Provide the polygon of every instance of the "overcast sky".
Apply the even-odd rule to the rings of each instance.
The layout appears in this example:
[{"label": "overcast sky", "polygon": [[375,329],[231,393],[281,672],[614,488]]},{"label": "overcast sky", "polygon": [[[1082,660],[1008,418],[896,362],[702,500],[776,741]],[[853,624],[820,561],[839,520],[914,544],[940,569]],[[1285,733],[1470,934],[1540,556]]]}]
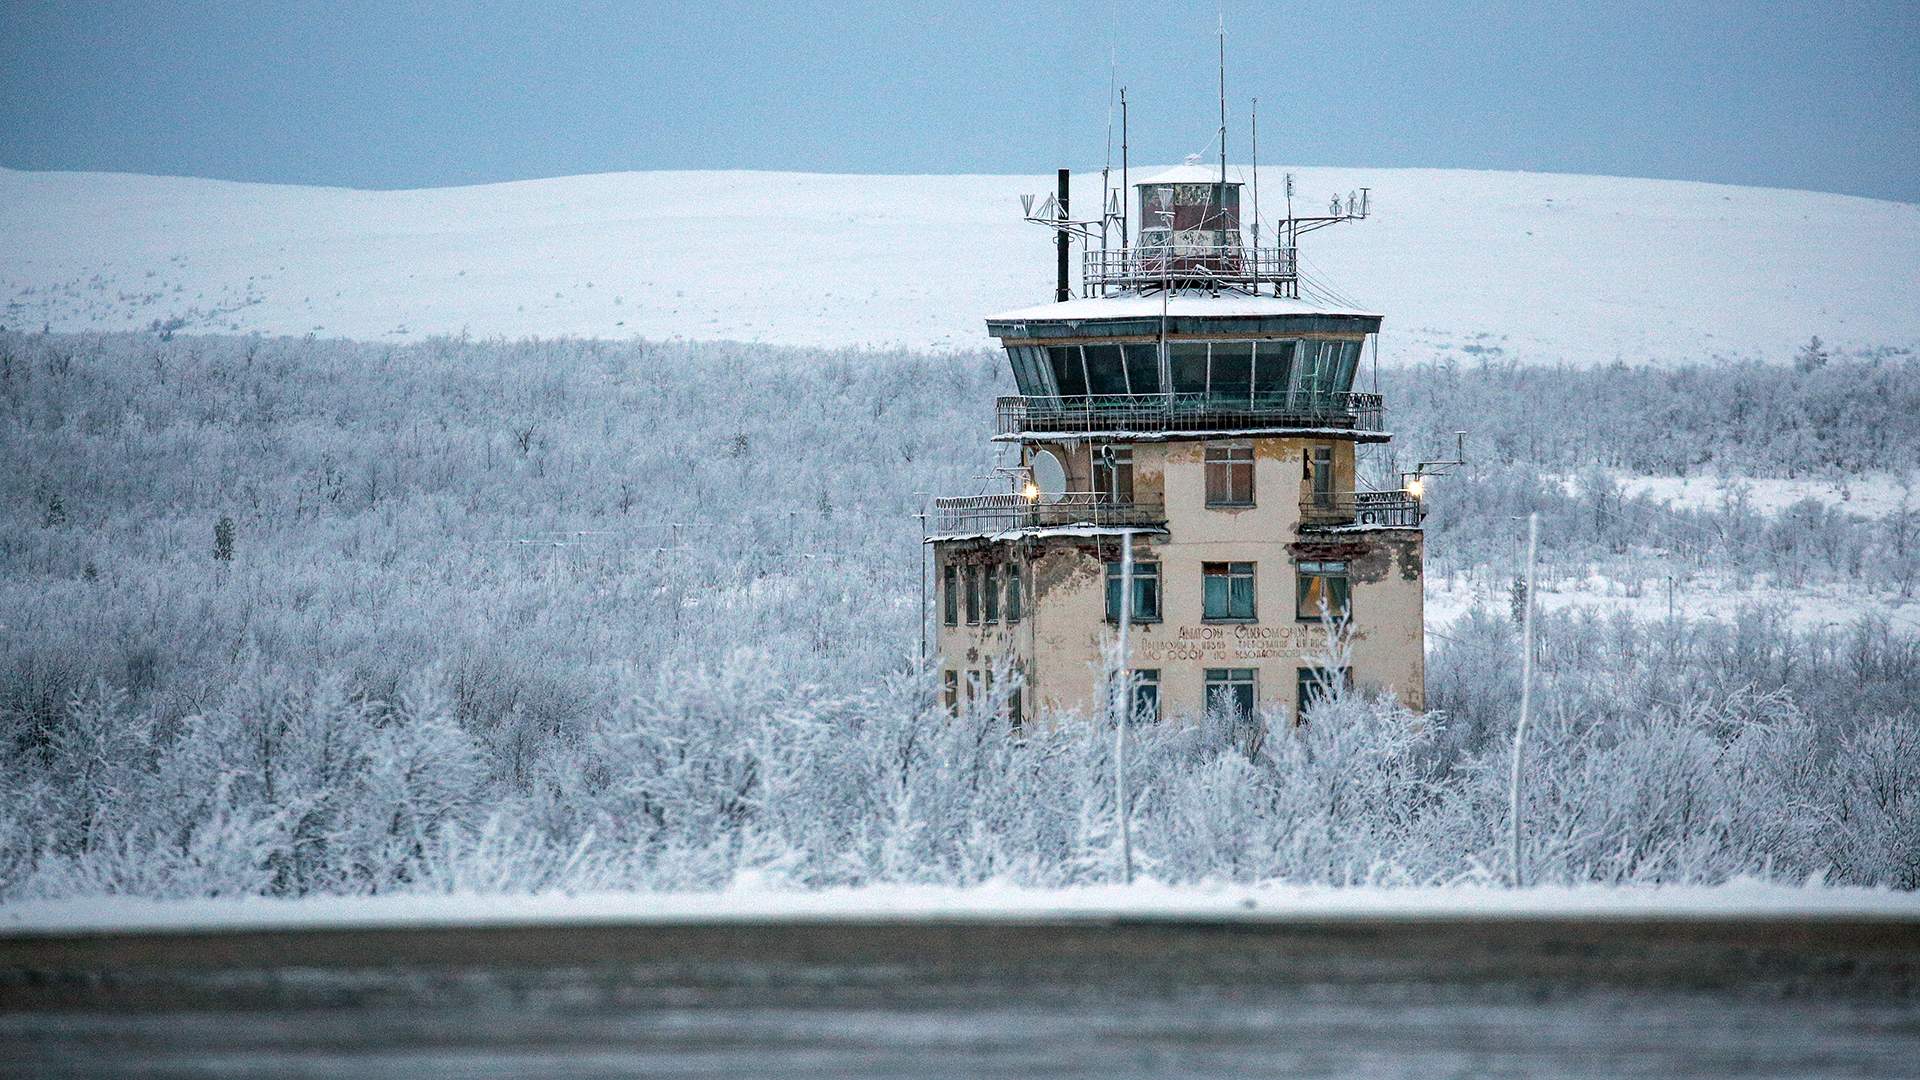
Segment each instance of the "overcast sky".
[{"label": "overcast sky", "polygon": [[0,3],[0,164],[16,168],[109,170],[385,188],[446,185],[616,170],[742,168],[847,172],[1036,173],[1061,165],[1096,169],[1105,154],[1110,55],[1132,102],[1133,160],[1159,163],[1214,150],[1216,10],[1226,14],[1231,157],[1246,159],[1249,98],[1260,98],[1261,160],[1282,164],[1462,167],[1631,175],[1806,188],[1920,202],[1920,3],[1501,3],[1458,6],[1235,2],[803,3],[320,3]]}]

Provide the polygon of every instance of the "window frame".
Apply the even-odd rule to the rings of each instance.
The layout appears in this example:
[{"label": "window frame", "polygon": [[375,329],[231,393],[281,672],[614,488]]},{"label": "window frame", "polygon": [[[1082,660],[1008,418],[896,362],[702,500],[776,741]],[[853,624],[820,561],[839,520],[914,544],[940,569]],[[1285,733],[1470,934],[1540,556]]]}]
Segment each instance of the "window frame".
[{"label": "window frame", "polygon": [[1258,716],[1258,668],[1205,668],[1203,672],[1203,713],[1212,711],[1216,688],[1223,686],[1230,689],[1244,686],[1248,689],[1246,695],[1249,705],[1241,719],[1252,720]]},{"label": "window frame", "polygon": [[999,626],[1001,604],[999,562],[987,563],[982,569],[982,585],[981,592],[983,603],[981,626]]},{"label": "window frame", "polygon": [[1319,623],[1321,616],[1317,603],[1310,609],[1307,604],[1310,582],[1317,580],[1328,583],[1338,582],[1340,605],[1337,611],[1330,599],[1328,603],[1328,616],[1338,622],[1350,622],[1352,617],[1352,594],[1349,564],[1343,560],[1307,560],[1296,564],[1296,623]]},{"label": "window frame", "polygon": [[1301,665],[1296,668],[1296,696],[1294,714],[1296,724],[1303,723],[1309,703],[1308,696],[1309,689],[1316,689],[1315,700],[1324,700],[1324,695],[1337,681],[1342,691],[1351,690],[1354,685],[1351,665],[1330,669],[1315,665]]},{"label": "window frame", "polygon": [[960,605],[958,564],[950,562],[944,565],[942,580],[942,604],[943,626],[953,627],[958,625]]},{"label": "window frame", "polygon": [[[1096,497],[1109,497],[1117,504],[1132,504],[1135,500],[1134,450],[1131,445],[1108,444],[1094,452],[1091,475],[1092,487]],[[1109,468],[1102,459],[1106,450],[1111,450],[1114,457],[1114,464]],[[1125,482],[1116,485],[1113,480],[1117,477]]]},{"label": "window frame", "polygon": [[[1161,668],[1135,669],[1130,672],[1131,685],[1128,717],[1132,723],[1157,723],[1163,718],[1161,677]],[[1150,698],[1150,709],[1143,709],[1142,704]]]},{"label": "window frame", "polygon": [[965,604],[966,626],[980,626],[981,603],[980,582],[980,567],[976,564],[968,564],[962,569],[965,586]]},{"label": "window frame", "polygon": [[[1257,562],[1249,561],[1202,562],[1202,623],[1245,624],[1258,622]],[[1209,580],[1217,578],[1225,579],[1225,603],[1226,613],[1217,615],[1210,612]],[[1235,582],[1245,579],[1246,614],[1234,614]]]},{"label": "window frame", "polygon": [[[1241,509],[1255,507],[1257,500],[1255,473],[1256,456],[1252,444],[1243,442],[1208,443],[1203,449],[1204,490],[1205,506],[1209,508]],[[1236,499],[1234,476],[1243,468],[1245,477],[1245,499]],[[1223,482],[1216,487],[1215,475],[1223,476]]]},{"label": "window frame", "polygon": [[1006,564],[1005,583],[1006,596],[1004,605],[1005,621],[1008,626],[1018,625],[1024,617],[1024,592],[1020,562],[1013,561]]},{"label": "window frame", "polygon": [[949,714],[957,715],[960,707],[960,673],[958,669],[945,669],[944,674],[944,693],[945,707]]},{"label": "window frame", "polygon": [[[1134,564],[1134,609],[1131,615],[1131,622],[1137,624],[1162,622],[1164,607],[1161,585],[1160,563],[1156,560],[1136,560]],[[1108,623],[1117,625],[1120,613],[1117,601],[1120,595],[1123,564],[1118,559],[1106,561],[1105,592],[1105,618]],[[1141,599],[1144,588],[1153,600],[1151,614],[1143,614]]]}]

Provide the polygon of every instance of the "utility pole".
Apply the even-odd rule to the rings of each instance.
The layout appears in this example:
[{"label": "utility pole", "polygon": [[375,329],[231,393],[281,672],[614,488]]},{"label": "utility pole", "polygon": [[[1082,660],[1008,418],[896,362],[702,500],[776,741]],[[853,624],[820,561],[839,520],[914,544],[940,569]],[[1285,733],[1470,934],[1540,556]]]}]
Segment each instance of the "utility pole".
[{"label": "utility pole", "polygon": [[1115,720],[1115,795],[1116,815],[1121,851],[1121,883],[1131,885],[1132,863],[1126,783],[1127,749],[1127,731],[1131,708],[1131,681],[1129,663],[1128,640],[1132,614],[1133,574],[1132,530],[1124,528],[1121,532],[1122,557],[1121,594],[1115,668],[1112,677],[1111,701]]},{"label": "utility pole", "polygon": [[920,600],[919,627],[919,657],[921,666],[924,671],[928,657],[928,632],[929,616],[928,603],[929,581],[927,531],[926,523],[927,517],[923,502],[923,508],[914,514],[921,526],[921,557],[917,562],[919,570]]},{"label": "utility pole", "polygon": [[1533,634],[1535,601],[1535,568],[1537,549],[1538,513],[1529,514],[1525,606],[1523,622],[1523,679],[1520,711],[1514,737],[1510,783],[1510,855],[1511,883],[1516,889],[1524,885],[1524,869],[1522,853],[1521,794],[1525,740],[1529,724],[1533,654]]}]

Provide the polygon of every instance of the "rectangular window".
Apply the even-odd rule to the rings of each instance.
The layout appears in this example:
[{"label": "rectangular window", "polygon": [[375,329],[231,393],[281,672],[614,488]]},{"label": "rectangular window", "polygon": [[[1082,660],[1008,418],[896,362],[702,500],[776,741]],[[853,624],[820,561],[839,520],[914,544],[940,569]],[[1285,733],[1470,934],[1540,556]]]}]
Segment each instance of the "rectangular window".
[{"label": "rectangular window", "polygon": [[1252,446],[1208,445],[1204,452],[1206,504],[1211,507],[1254,506],[1254,454]]},{"label": "rectangular window", "polygon": [[1161,718],[1160,673],[1159,669],[1141,669],[1133,672],[1133,698],[1131,716],[1134,723],[1155,723]]},{"label": "rectangular window", "polygon": [[1054,346],[1047,349],[1051,369],[1060,394],[1069,397],[1084,396],[1087,392],[1087,382],[1079,346]]},{"label": "rectangular window", "polygon": [[1174,391],[1181,394],[1203,395],[1206,389],[1208,348],[1205,343],[1177,342],[1168,345],[1170,365]]},{"label": "rectangular window", "polygon": [[1008,697],[1008,720],[1011,733],[1017,736],[1022,732],[1024,725],[1024,697],[1026,692],[1024,683],[1015,687]]},{"label": "rectangular window", "polygon": [[1006,596],[1005,600],[1006,620],[1009,625],[1020,623],[1024,613],[1024,599],[1021,567],[1018,563],[1008,563],[1005,578]]},{"label": "rectangular window", "polygon": [[1000,605],[1001,595],[999,581],[999,564],[995,563],[985,566],[983,591],[984,607],[984,623],[991,625],[998,624],[1000,615]]},{"label": "rectangular window", "polygon": [[943,623],[948,626],[958,625],[959,591],[957,585],[958,573],[956,565],[948,564],[943,569],[942,597],[943,605]]},{"label": "rectangular window", "polygon": [[[1133,568],[1133,605],[1131,616],[1133,622],[1157,622],[1161,620],[1159,563],[1136,561]],[[1116,624],[1120,619],[1123,576],[1123,564],[1118,560],[1106,563],[1106,619]]]},{"label": "rectangular window", "polygon": [[1346,619],[1351,611],[1347,563],[1331,561],[1308,561],[1297,564],[1297,594],[1296,617],[1298,621],[1318,621],[1324,613],[1335,621]]},{"label": "rectangular window", "polygon": [[957,713],[960,702],[960,672],[951,669],[944,672],[944,693],[946,709],[951,713]]},{"label": "rectangular window", "polygon": [[1286,396],[1295,342],[1283,340],[1268,340],[1259,343],[1256,355],[1254,390],[1256,398],[1265,401],[1275,401]]},{"label": "rectangular window", "polygon": [[1305,471],[1311,487],[1313,505],[1320,508],[1332,508],[1335,502],[1334,481],[1334,470],[1332,458],[1332,447],[1314,447],[1307,453]]},{"label": "rectangular window", "polygon": [[1161,392],[1159,361],[1159,345],[1155,343],[1132,343],[1122,346],[1129,380],[1130,389],[1133,394],[1156,394]]},{"label": "rectangular window", "polygon": [[1245,406],[1250,398],[1252,384],[1253,342],[1218,342],[1212,344],[1209,372],[1209,399],[1218,404]]},{"label": "rectangular window", "polygon": [[1297,670],[1297,703],[1296,720],[1303,722],[1309,710],[1319,703],[1331,697],[1336,691],[1352,688],[1350,668],[1329,669],[1317,667],[1302,667]]},{"label": "rectangular window", "polygon": [[966,621],[968,625],[979,625],[981,611],[980,570],[978,566],[970,565],[964,568],[964,574],[966,586]]},{"label": "rectangular window", "polygon": [[1089,345],[1082,348],[1088,383],[1088,393],[1096,395],[1123,395],[1127,393],[1127,375],[1123,365],[1121,349],[1119,345]]},{"label": "rectangular window", "polygon": [[1205,669],[1205,706],[1208,712],[1246,718],[1255,716],[1256,690],[1256,669]]},{"label": "rectangular window", "polygon": [[1214,563],[1203,563],[1203,620],[1249,622],[1255,621],[1255,564],[1250,562],[1236,562]]},{"label": "rectangular window", "polygon": [[1118,503],[1130,504],[1134,498],[1133,448],[1125,446],[1107,446],[1094,453],[1093,479],[1094,489],[1097,496],[1109,498]]}]

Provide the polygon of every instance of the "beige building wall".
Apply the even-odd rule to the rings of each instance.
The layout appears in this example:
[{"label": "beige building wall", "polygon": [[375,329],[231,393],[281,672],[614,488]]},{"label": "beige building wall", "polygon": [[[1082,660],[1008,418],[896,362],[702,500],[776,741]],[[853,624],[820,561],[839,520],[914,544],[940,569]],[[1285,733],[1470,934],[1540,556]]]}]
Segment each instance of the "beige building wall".
[{"label": "beige building wall", "polygon": [[[1412,709],[1424,706],[1422,538],[1418,529],[1299,534],[1300,504],[1311,492],[1302,457],[1318,445],[1332,448],[1337,492],[1354,488],[1354,446],[1350,441],[1284,437],[1132,443],[1136,500],[1166,502],[1167,534],[1135,537],[1135,559],[1160,564],[1162,621],[1135,624],[1130,644],[1131,668],[1159,670],[1163,714],[1192,714],[1203,710],[1206,668],[1254,668],[1261,707],[1294,715],[1299,668],[1316,666],[1326,642],[1322,625],[1296,619],[1296,562],[1303,558],[1342,559],[1349,566],[1352,678],[1363,687],[1391,690]],[[1034,688],[1027,712],[1086,711],[1093,707],[1104,647],[1113,629],[1105,618],[1105,559],[1118,553],[1116,538],[1058,537],[994,545],[996,557],[1020,561],[1029,589],[1026,615],[1020,627],[941,627],[940,654],[948,669],[977,670],[1003,654],[1018,660]],[[1255,563],[1255,622],[1209,623],[1202,618],[1202,562]],[[1206,507],[1204,452],[1209,443],[1252,445],[1255,452],[1254,506],[1244,508]],[[1091,490],[1088,444],[1037,443],[1023,453],[1052,448],[1067,466],[1069,490]],[[985,558],[982,543],[942,543],[935,574],[944,560]]]}]

